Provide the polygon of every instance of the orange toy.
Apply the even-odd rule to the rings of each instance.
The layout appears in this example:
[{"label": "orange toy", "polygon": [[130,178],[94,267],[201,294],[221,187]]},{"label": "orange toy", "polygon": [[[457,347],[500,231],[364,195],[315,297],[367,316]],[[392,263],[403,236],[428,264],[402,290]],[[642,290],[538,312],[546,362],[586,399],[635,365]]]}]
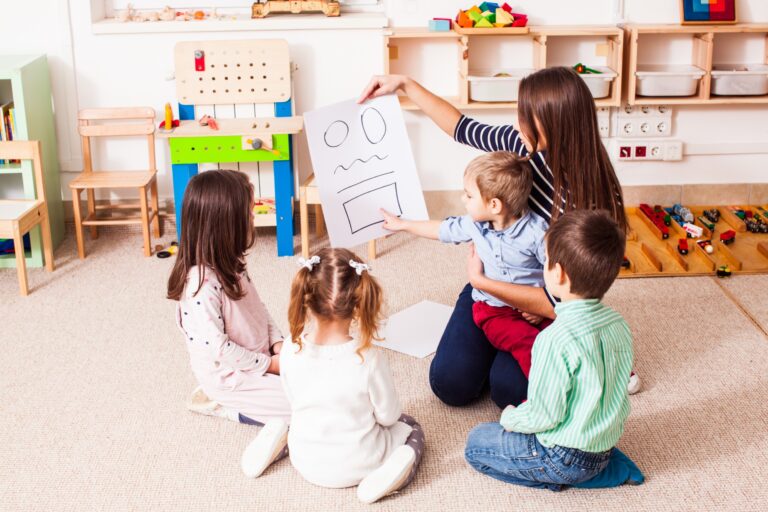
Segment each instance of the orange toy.
[{"label": "orange toy", "polygon": [[463,28],[473,28],[473,23],[472,19],[468,16],[466,12],[460,10],[457,16],[456,21],[457,25]]},{"label": "orange toy", "polygon": [[205,18],[205,14],[204,11],[199,10],[194,12],[194,19],[197,20],[202,20]]}]

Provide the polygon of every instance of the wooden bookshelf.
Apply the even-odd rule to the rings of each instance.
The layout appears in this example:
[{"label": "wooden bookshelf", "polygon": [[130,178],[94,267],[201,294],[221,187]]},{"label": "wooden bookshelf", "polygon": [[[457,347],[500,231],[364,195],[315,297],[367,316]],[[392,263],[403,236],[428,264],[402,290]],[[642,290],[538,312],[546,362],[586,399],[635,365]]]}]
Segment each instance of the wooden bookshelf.
[{"label": "wooden bookshelf", "polygon": [[[725,25],[625,25],[625,51],[626,69],[624,73],[625,87],[628,103],[634,105],[719,105],[742,104],[768,104],[768,94],[760,96],[720,96],[712,94],[712,73],[715,63],[715,55],[719,45],[724,44],[721,40],[728,35],[742,35],[746,38],[757,36],[764,38],[763,51],[754,60],[743,64],[768,64],[768,24],[734,24]],[[700,68],[705,73],[697,85],[696,93],[692,96],[639,96],[637,89],[637,70],[645,65],[652,64],[667,64],[663,61],[649,63],[640,61],[640,53],[653,41],[663,44],[665,38],[669,40],[670,46],[675,38],[679,39],[690,38],[692,48],[690,65]]]},{"label": "wooden bookshelf", "polygon": [[[418,51],[419,44],[453,44],[458,55],[458,66],[455,71],[448,69],[455,78],[457,85],[455,94],[442,97],[461,110],[488,110],[517,108],[517,102],[483,102],[470,100],[470,66],[475,62],[470,50],[474,41],[495,37],[517,38],[530,43],[532,63],[535,70],[557,65],[572,65],[576,63],[554,62],[549,51],[552,46],[573,41],[590,40],[595,41],[595,56],[605,61],[606,67],[617,73],[617,77],[613,80],[608,97],[594,100],[597,106],[620,106],[622,95],[622,67],[624,55],[624,31],[616,26],[530,26],[527,30],[483,29],[479,32],[474,32],[464,29],[445,32],[433,32],[421,27],[409,27],[395,28],[385,34],[384,61],[386,74],[397,72],[397,61],[402,58],[401,46],[407,46],[412,50]],[[401,97],[401,107],[406,110],[419,110],[417,106],[408,98]]]},{"label": "wooden bookshelf", "polygon": [[[0,105],[13,101],[15,123],[14,140],[41,140],[43,172],[53,245],[57,246],[64,237],[64,219],[55,129],[52,104],[51,84],[47,60],[44,55],[0,55]],[[36,195],[32,165],[29,160],[20,164],[0,164],[0,197],[8,198],[20,191],[21,195],[14,198],[35,199]],[[44,262],[40,230],[38,226],[30,232],[31,250],[26,252],[26,265],[30,267],[42,267]],[[16,263],[14,255],[0,255],[0,268],[15,267]]]}]

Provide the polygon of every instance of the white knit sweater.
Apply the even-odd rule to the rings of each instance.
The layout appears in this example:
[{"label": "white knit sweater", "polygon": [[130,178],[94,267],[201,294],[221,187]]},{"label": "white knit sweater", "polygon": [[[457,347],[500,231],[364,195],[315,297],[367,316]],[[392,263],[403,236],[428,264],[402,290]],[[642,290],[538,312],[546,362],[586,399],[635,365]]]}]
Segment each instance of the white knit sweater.
[{"label": "white knit sweater", "polygon": [[402,412],[386,357],[373,347],[363,352],[363,361],[356,352],[360,342],[355,340],[339,345],[315,345],[302,338],[303,347],[299,352],[297,343],[286,342],[281,352],[280,362],[282,382],[292,410],[292,416],[288,439],[290,458],[293,465],[306,480],[319,486],[339,488],[356,485],[372,471],[381,465],[394,449],[404,444],[412,429],[407,424],[397,421]]}]

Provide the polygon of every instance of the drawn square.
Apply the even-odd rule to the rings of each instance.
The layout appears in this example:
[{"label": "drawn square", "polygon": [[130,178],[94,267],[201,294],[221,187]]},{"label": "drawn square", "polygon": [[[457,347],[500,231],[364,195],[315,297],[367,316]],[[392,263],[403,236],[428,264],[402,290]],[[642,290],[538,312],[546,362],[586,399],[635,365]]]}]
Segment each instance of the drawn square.
[{"label": "drawn square", "polygon": [[343,203],[344,210],[347,218],[351,233],[354,234],[373,225],[385,222],[381,214],[380,209],[384,209],[395,215],[401,215],[403,212],[401,207],[396,183],[391,183],[363,193],[362,193],[350,199]]}]

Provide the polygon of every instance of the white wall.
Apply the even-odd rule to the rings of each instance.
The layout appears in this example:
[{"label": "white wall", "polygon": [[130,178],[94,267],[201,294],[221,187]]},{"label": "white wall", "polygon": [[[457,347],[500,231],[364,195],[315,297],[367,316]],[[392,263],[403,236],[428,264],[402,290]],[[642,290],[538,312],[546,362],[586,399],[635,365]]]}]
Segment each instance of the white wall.
[{"label": "white wall", "polygon": [[[296,66],[294,99],[297,113],[356,96],[372,74],[383,70],[382,30],[297,30],[258,32],[222,32],[146,34],[92,34],[90,1],[37,0],[24,2],[5,2],[0,31],[4,36],[3,53],[47,53],[51,62],[60,158],[64,174],[62,181],[63,190],[79,166],[79,141],[74,130],[76,110],[83,107],[131,105],[149,105],[161,112],[166,101],[174,103],[175,85],[167,79],[173,73],[172,48],[180,40],[230,39],[277,37],[288,39]],[[768,182],[768,106],[744,106],[736,108],[688,107],[674,109],[674,138],[682,140],[693,149],[716,145],[727,151],[750,151],[744,155],[687,156],[683,162],[657,163],[623,163],[616,165],[621,181],[628,184]],[[475,153],[454,143],[420,113],[407,112],[406,121],[424,186],[428,190],[459,189],[464,165]],[[618,0],[592,0],[586,3],[569,0],[517,0],[511,4],[530,15],[532,24],[609,24],[617,21]],[[459,8],[468,6],[467,0],[385,0],[386,12],[394,26],[422,25],[430,17],[452,17]],[[624,14],[627,22],[674,23],[679,19],[677,0],[626,0]],[[739,0],[739,20],[768,23],[768,3],[761,0]],[[166,143],[158,141],[161,196],[172,197]],[[515,120],[515,111],[473,111],[468,114],[490,123],[503,123]],[[112,151],[107,158],[130,169],[135,157],[130,149]],[[298,161],[303,176],[310,168],[305,142],[299,136]]]}]

